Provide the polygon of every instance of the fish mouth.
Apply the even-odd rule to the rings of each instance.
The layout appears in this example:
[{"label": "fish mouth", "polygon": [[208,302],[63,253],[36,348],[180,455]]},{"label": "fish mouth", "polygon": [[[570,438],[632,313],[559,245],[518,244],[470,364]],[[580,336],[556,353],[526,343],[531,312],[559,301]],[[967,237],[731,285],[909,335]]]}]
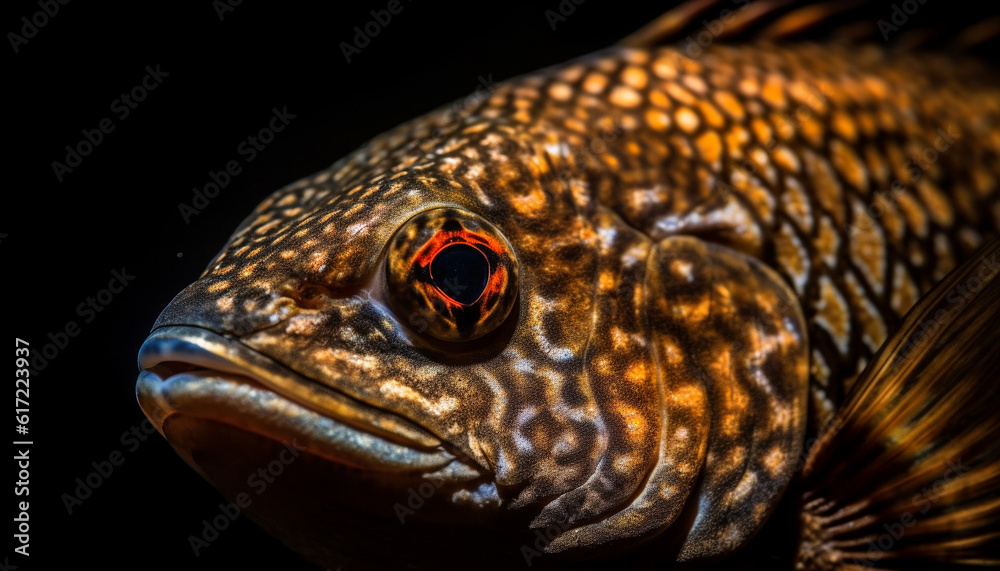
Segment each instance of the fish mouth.
[{"label": "fish mouth", "polygon": [[166,427],[172,419],[184,417],[221,423],[278,441],[288,442],[315,455],[352,467],[383,472],[450,472],[459,479],[470,479],[482,475],[470,461],[451,449],[439,438],[403,417],[365,403],[306,378],[235,340],[203,328],[188,326],[169,326],[154,330],[140,348],[138,358],[140,373],[135,387],[140,407],[161,434],[183,455],[185,445],[172,440]]}]

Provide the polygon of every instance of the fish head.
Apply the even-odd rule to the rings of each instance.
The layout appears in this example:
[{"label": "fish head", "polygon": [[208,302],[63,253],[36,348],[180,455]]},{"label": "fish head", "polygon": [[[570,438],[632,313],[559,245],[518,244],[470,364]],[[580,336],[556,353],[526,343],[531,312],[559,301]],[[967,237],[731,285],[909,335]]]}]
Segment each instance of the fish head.
[{"label": "fish head", "polygon": [[[512,501],[523,507],[574,485],[592,471],[604,437],[597,408],[582,382],[593,304],[596,235],[572,200],[557,194],[552,174],[536,170],[532,150],[509,138],[489,137],[479,153],[510,157],[508,162],[465,163],[463,170],[489,169],[489,186],[449,172],[450,160],[419,169],[406,154],[374,169],[347,162],[274,193],[244,221],[199,279],[179,293],[161,313],[141,350],[137,394],[142,409],[183,458],[231,499],[245,491],[255,502],[248,511],[279,537],[288,526],[329,530],[330,512],[314,513],[327,500],[343,509],[374,512],[394,526],[411,519],[488,522],[505,516]],[[298,453],[259,499],[254,492],[260,470]],[[415,509],[407,497],[429,481],[435,491]],[[350,159],[364,162],[365,152]]]},{"label": "fish head", "polygon": [[[713,549],[736,550],[756,532],[790,481],[803,439],[807,361],[803,316],[783,279],[751,256],[689,236],[650,237],[598,202],[586,173],[570,168],[574,153],[552,133],[485,116],[456,122],[447,111],[391,130],[325,171],[275,192],[244,221],[203,275],[167,305],[141,351],[137,391],[141,407],[183,458],[232,499],[250,493],[250,514],[270,532],[314,559],[328,563],[363,546],[373,530],[398,535],[400,523],[422,521],[406,530],[412,541],[397,561],[440,562],[442,542],[475,552],[511,553],[522,563],[523,551],[589,555],[647,541],[680,521],[670,552],[681,560],[715,556]],[[280,479],[263,470],[294,454],[295,462]]]}]

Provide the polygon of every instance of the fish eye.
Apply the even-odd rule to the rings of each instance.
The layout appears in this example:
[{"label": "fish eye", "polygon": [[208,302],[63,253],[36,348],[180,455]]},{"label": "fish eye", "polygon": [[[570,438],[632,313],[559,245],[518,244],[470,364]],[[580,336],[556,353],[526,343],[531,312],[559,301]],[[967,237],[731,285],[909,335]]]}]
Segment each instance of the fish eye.
[{"label": "fish eye", "polygon": [[386,266],[386,283],[389,305],[401,320],[419,333],[426,334],[443,341],[459,342],[477,339],[497,328],[510,314],[518,295],[518,267],[511,245],[498,229],[482,218],[470,212],[455,208],[435,208],[414,215],[401,226],[390,241]]},{"label": "fish eye", "polygon": [[431,261],[430,266],[430,275],[433,282],[442,294],[463,305],[469,305],[475,302],[485,290],[490,274],[490,265],[485,255],[474,247],[463,243],[455,243],[439,250]]}]

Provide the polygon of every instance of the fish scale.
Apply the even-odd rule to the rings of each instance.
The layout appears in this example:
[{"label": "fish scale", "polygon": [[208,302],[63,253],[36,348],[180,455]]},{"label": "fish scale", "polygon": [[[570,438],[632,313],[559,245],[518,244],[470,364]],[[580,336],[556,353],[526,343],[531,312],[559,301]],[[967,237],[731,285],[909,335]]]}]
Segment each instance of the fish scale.
[{"label": "fish scale", "polygon": [[[671,551],[676,560],[711,559],[738,551],[766,521],[797,468],[805,436],[831,424],[856,378],[921,296],[1000,228],[997,179],[1000,150],[1000,90],[987,67],[932,56],[888,53],[880,48],[802,43],[791,47],[763,42],[739,47],[712,45],[694,58],[675,48],[615,48],[501,83],[485,96],[427,114],[381,134],[328,169],[275,192],[247,218],[202,276],[164,309],[153,328],[192,327],[239,339],[239,344],[341,398],[390,412],[367,429],[418,448],[446,444],[454,459],[455,486],[474,485],[483,508],[530,512],[530,526],[565,531],[544,546],[547,552],[635,545],[679,524],[686,530]],[[423,212],[432,218],[443,212],[489,220],[509,241],[519,269],[519,301],[508,320],[470,345],[441,345],[428,338],[416,315],[389,309],[382,261],[400,226]],[[140,400],[154,401],[156,390],[140,383]],[[285,395],[313,411],[308,397]],[[402,275],[389,263],[390,283]],[[400,251],[416,238],[403,234]]]},{"label": "fish scale", "polygon": [[[1000,155],[998,90],[980,79],[981,70],[927,57],[891,57],[876,49],[802,45],[793,50],[764,46],[712,47],[696,60],[673,48],[646,51],[618,48],[551,71],[506,82],[477,104],[430,115],[381,136],[328,171],[290,187],[258,207],[257,219],[238,233],[231,252],[249,243],[268,245],[276,222],[296,224],[283,248],[291,251],[312,249],[330,267],[357,267],[353,251],[324,253],[314,231],[359,233],[365,218],[377,215],[380,201],[401,191],[391,181],[411,172],[430,179],[449,178],[475,187],[516,188],[520,173],[486,165],[511,137],[528,145],[538,172],[555,171],[565,183],[519,196],[481,197],[476,206],[503,217],[501,204],[530,219],[532,212],[553,214],[554,201],[571,201],[576,211],[588,217],[602,204],[620,216],[619,225],[635,227],[652,239],[688,233],[711,236],[766,261],[794,284],[811,326],[814,419],[827,422],[852,379],[916,299],[1000,225],[995,166]],[[208,275],[222,275],[229,266],[225,253]],[[267,250],[249,249],[252,261],[267,260]],[[317,281],[348,281],[319,271]],[[304,214],[325,201],[329,213]],[[929,163],[923,155],[930,148],[939,156]],[[338,204],[356,197],[363,200],[345,208]]]}]

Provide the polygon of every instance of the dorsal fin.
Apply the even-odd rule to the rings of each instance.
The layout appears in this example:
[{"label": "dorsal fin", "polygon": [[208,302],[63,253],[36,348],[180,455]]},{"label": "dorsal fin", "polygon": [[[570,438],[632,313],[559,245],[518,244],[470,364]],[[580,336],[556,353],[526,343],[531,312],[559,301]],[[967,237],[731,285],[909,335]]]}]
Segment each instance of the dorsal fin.
[{"label": "dorsal fin", "polygon": [[683,3],[662,15],[636,32],[623,39],[619,44],[636,48],[647,48],[679,41],[688,34],[706,30],[716,39],[731,41],[743,39],[776,40],[797,36],[817,28],[828,26],[833,18],[859,9],[863,4],[860,0],[840,1],[826,0],[815,3],[803,3],[792,0],[735,0],[731,3],[725,3],[718,0],[693,0]]},{"label": "dorsal fin", "polygon": [[936,43],[941,42],[946,35],[946,31],[940,27],[926,27],[903,31],[892,40],[892,48],[896,51],[914,51],[931,47]]},{"label": "dorsal fin", "polygon": [[790,5],[793,0],[759,0],[745,6],[745,9],[736,12],[732,21],[727,24],[718,38],[723,40],[734,39],[748,36],[750,30],[758,29],[761,22],[766,20],[774,14]]},{"label": "dorsal fin", "polygon": [[928,48],[965,52],[982,49],[982,55],[992,56],[983,46],[995,44],[1000,38],[1000,16],[984,14],[972,5],[962,11],[962,18],[956,23],[947,7],[922,3],[906,12],[896,3],[889,5],[863,0],[836,1],[832,0],[805,1],[791,0],[687,0],[620,41],[621,46],[644,49],[680,43],[690,36],[709,33],[712,41],[721,40],[731,44],[756,40],[783,41],[811,35],[810,39],[847,43],[876,41],[895,51],[909,51]]},{"label": "dorsal fin", "polygon": [[992,41],[996,41],[1000,36],[1000,14],[976,23],[970,26],[961,32],[952,44],[953,49],[960,51],[969,51],[987,43]]},{"label": "dorsal fin", "polygon": [[686,29],[700,15],[712,6],[720,4],[720,0],[692,0],[683,3],[658,17],[654,20],[620,41],[621,45],[636,48],[646,48],[667,43],[677,38],[682,30]]},{"label": "dorsal fin", "polygon": [[862,4],[857,0],[843,2],[836,2],[830,1],[798,7],[790,12],[781,16],[774,22],[769,25],[758,34],[758,38],[776,41],[786,39],[806,33],[827,22],[836,16],[856,9]]},{"label": "dorsal fin", "polygon": [[875,40],[878,36],[878,28],[869,20],[863,21],[854,21],[846,23],[835,28],[831,33],[831,39],[836,42],[843,43],[858,43]]}]

